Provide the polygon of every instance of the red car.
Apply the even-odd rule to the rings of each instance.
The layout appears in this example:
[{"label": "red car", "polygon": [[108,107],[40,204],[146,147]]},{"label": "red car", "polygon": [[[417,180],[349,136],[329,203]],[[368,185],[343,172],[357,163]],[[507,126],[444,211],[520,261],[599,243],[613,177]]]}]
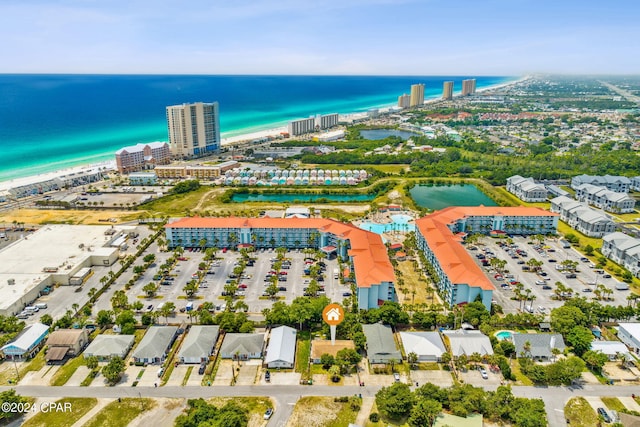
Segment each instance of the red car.
[{"label": "red car", "polygon": [[238,288],[241,289],[246,289],[247,287],[247,285],[245,284],[242,284],[238,285]]}]

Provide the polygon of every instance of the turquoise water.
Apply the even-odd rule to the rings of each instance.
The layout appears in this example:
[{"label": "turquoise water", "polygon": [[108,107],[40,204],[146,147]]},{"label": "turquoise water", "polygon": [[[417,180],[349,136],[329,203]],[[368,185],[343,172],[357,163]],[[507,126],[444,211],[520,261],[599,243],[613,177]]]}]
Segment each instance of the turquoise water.
[{"label": "turquoise water", "polygon": [[495,334],[495,335],[498,340],[512,339],[511,338],[514,332],[508,331],[501,331]]},{"label": "turquoise water", "polygon": [[[75,165],[114,159],[114,152],[120,148],[142,142],[167,141],[166,106],[199,101],[220,103],[220,125],[223,138],[249,132],[281,126],[291,120],[317,114],[360,112],[371,108],[395,105],[398,96],[408,91],[412,83],[426,83],[425,98],[440,97],[443,80],[456,81],[455,91],[459,91],[462,79],[469,76],[214,76],[180,75],[0,75],[0,167],[0,181],[59,169]],[[516,79],[507,77],[477,77],[477,88],[499,84]]]},{"label": "turquoise water", "polygon": [[398,130],[376,129],[372,129],[370,130],[361,130],[360,134],[364,139],[371,140],[380,140],[386,138],[390,136],[395,136],[399,137],[405,141],[411,137],[417,135],[413,132]]},{"label": "turquoise water", "polygon": [[275,202],[279,203],[302,202],[307,202],[311,203],[321,201],[322,199],[334,202],[364,202],[373,200],[374,195],[360,194],[351,195],[337,194],[307,194],[295,193],[273,194],[269,193],[261,194],[237,193],[232,196],[231,200],[234,202]]},{"label": "turquoise water", "polygon": [[360,224],[359,228],[379,234],[395,231],[406,232],[410,232],[415,230],[415,225],[407,223],[414,218],[408,215],[397,214],[399,215],[391,215],[392,222],[390,223],[381,224],[373,222],[364,222]]},{"label": "turquoise water", "polygon": [[495,202],[483,193],[475,186],[471,184],[454,184],[452,185],[417,185],[410,189],[410,195],[418,206],[430,209],[437,210],[452,206],[498,206]]}]

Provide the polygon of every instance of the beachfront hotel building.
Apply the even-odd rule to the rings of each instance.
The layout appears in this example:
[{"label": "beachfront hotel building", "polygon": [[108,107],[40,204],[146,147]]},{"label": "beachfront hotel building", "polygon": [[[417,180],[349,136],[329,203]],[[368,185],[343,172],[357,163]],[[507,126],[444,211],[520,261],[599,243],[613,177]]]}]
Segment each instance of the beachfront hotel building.
[{"label": "beachfront hotel building", "polygon": [[410,107],[415,107],[424,105],[424,98],[425,84],[415,84],[411,86],[410,99]]},{"label": "beachfront hotel building", "polygon": [[315,119],[315,125],[316,129],[322,130],[331,128],[338,125],[339,117],[339,113],[330,113],[332,114],[317,115]]},{"label": "beachfront hotel building", "polygon": [[466,96],[475,94],[476,90],[476,79],[467,79],[462,81],[462,96]]},{"label": "beachfront hotel building", "polygon": [[309,218],[200,218],[194,217],[180,219],[165,225],[166,237],[169,247],[200,247],[204,241],[206,247],[230,248],[243,247],[268,248],[285,247],[290,249],[315,247],[328,255],[335,254],[349,261],[351,271],[355,276],[359,309],[375,308],[387,301],[396,301],[394,284],[396,280],[394,270],[387,253],[387,249],[380,235],[331,219]]},{"label": "beachfront hotel building", "polygon": [[145,144],[141,143],[131,146],[124,147],[115,152],[116,162],[116,166],[119,173],[126,174],[152,168],[157,165],[164,165],[170,163],[171,159],[171,151],[167,142],[154,142]]},{"label": "beachfront hotel building", "polygon": [[436,276],[436,285],[443,300],[451,306],[473,302],[478,298],[490,310],[494,287],[491,282],[462,245],[464,236],[475,233],[486,234],[505,233],[526,235],[556,233],[559,215],[539,208],[515,207],[449,207],[433,213],[416,221],[416,237],[418,249],[423,252],[428,262],[433,266]]},{"label": "beachfront hotel building", "polygon": [[454,82],[452,81],[445,81],[443,84],[443,92],[442,99],[445,100],[449,100],[453,99],[453,92]]},{"label": "beachfront hotel building", "polygon": [[310,117],[305,119],[300,119],[289,122],[288,127],[288,133],[292,136],[305,135],[303,134],[312,133],[321,130],[328,129],[337,125],[339,120],[339,113],[330,113],[332,114],[321,115],[319,114],[314,117]]},{"label": "beachfront hotel building", "polygon": [[397,106],[404,109],[410,107],[410,96],[406,94],[404,94],[398,97],[398,102]]},{"label": "beachfront hotel building", "polygon": [[206,155],[216,151],[220,148],[219,106],[217,102],[207,103],[199,102],[197,103],[168,106],[166,110],[170,150],[173,156],[177,158],[188,158]]}]

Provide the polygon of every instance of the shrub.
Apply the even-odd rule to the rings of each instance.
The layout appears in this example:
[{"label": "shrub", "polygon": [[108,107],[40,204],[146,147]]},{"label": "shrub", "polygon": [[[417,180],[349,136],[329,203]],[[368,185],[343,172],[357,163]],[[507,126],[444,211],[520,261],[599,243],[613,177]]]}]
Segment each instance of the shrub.
[{"label": "shrub", "polygon": [[370,414],[369,419],[372,422],[378,422],[380,418],[379,413],[375,412],[374,412]]}]

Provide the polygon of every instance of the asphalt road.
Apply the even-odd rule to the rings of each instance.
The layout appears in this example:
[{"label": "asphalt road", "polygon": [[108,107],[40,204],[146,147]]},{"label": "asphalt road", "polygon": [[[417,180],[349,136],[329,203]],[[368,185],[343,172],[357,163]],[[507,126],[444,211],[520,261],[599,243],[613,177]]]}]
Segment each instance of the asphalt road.
[{"label": "asphalt road", "polygon": [[[14,387],[19,395],[57,399],[64,397],[87,397],[90,393],[92,397],[103,398],[131,397],[170,398],[180,397],[191,398],[262,396],[268,395],[276,401],[276,409],[268,427],[284,427],[293,410],[296,401],[303,396],[346,396],[360,394],[364,397],[373,397],[382,386],[368,386],[364,387],[352,386],[337,387],[333,386],[281,386],[273,385],[265,386],[253,385],[251,386],[195,387],[168,386],[162,387],[83,387],[65,386],[61,387],[41,386],[20,386]],[[566,426],[564,415],[564,406],[570,398],[580,396],[629,396],[633,394],[640,395],[640,386],[622,386],[587,385],[572,387],[543,387],[521,386],[513,387],[514,396],[530,398],[540,398],[544,400],[550,427]],[[0,392],[11,389],[11,387],[0,387]],[[495,390],[496,387],[485,387],[486,390]]]}]

